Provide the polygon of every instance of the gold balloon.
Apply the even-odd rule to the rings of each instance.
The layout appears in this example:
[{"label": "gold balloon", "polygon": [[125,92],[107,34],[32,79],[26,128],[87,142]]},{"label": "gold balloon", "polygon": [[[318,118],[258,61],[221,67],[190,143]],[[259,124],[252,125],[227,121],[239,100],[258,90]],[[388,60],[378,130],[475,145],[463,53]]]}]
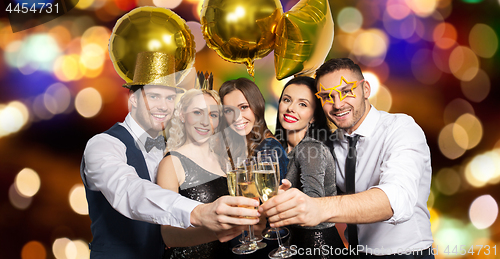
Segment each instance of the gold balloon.
[{"label": "gold balloon", "polygon": [[132,82],[135,69],[136,58],[138,53],[148,51],[155,51],[175,55],[175,68],[176,72],[186,70],[190,68],[194,65],[195,53],[195,46],[194,37],[183,19],[169,9],[158,7],[139,7],[122,16],[117,22],[114,28],[110,39],[109,48],[110,56],[116,71],[127,83]]},{"label": "gold balloon", "polygon": [[232,62],[246,64],[249,75],[254,76],[254,60],[262,58],[268,55],[274,49],[275,34],[274,36],[276,26],[283,12],[281,4],[279,0],[206,0],[203,5],[202,9],[201,20],[203,34],[208,46],[217,52],[219,56],[228,61]]},{"label": "gold balloon", "polygon": [[333,19],[331,13],[329,4],[327,0],[301,0],[287,12],[283,16],[279,22],[276,32],[276,38],[274,55],[276,78],[279,80],[295,74],[312,76],[316,69],[323,63],[331,48],[334,34]]}]

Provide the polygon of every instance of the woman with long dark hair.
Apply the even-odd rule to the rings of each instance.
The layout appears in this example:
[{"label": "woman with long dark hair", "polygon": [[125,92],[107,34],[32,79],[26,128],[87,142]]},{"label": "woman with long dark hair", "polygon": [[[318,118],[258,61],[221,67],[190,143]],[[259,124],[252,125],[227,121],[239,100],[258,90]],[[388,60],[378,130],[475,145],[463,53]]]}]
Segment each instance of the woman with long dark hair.
[{"label": "woman with long dark hair", "polygon": [[[312,197],[336,196],[335,167],[334,158],[328,147],[324,144],[332,135],[327,125],[327,120],[322,108],[321,103],[314,95],[316,91],[315,80],[309,77],[300,76],[292,79],[286,84],[280,97],[276,127],[276,137],[287,150],[289,161],[286,179],[290,181],[293,187]],[[291,231],[290,244],[301,248],[322,249],[326,244],[330,248],[345,248],[334,223],[322,223],[313,227],[303,227],[296,225],[289,226]],[[330,254],[309,256],[304,255],[300,258],[329,258]]]},{"label": "woman with long dark hair", "polygon": [[285,179],[288,160],[285,151],[279,142],[268,128],[264,118],[265,108],[265,101],[257,85],[249,79],[243,78],[236,79],[224,82],[219,90],[220,97],[224,106],[223,111],[227,123],[229,128],[224,131],[226,140],[226,147],[232,156],[233,162],[238,157],[246,157],[255,156],[260,150],[276,150],[279,157],[280,179]]},{"label": "woman with long dark hair", "polygon": [[[222,149],[219,153],[226,156],[236,164],[238,157],[245,158],[256,156],[259,151],[266,150],[276,150],[278,157],[280,179],[285,179],[288,161],[286,152],[280,143],[268,128],[264,118],[265,110],[265,100],[258,87],[255,83],[248,79],[244,78],[237,79],[224,82],[219,90],[219,94],[223,105],[223,110],[224,116],[220,123],[224,123],[222,133],[224,139]],[[241,256],[235,256],[235,258],[267,258],[268,253],[278,246],[276,241],[266,241],[267,247],[251,254]],[[233,246],[236,242],[237,238],[231,241]]]}]

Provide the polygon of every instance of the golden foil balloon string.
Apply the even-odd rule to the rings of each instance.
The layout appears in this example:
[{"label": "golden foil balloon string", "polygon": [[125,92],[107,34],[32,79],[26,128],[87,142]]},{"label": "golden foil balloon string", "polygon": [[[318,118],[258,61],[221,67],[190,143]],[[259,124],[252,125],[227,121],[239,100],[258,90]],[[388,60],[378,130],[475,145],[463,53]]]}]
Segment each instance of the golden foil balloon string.
[{"label": "golden foil balloon string", "polygon": [[276,26],[283,13],[282,7],[279,0],[206,0],[202,6],[201,21],[203,34],[208,46],[217,52],[219,56],[228,61],[232,62],[245,64],[248,72],[253,78],[254,74],[254,60],[262,58],[268,55],[274,48]]},{"label": "golden foil balloon string", "polygon": [[133,82],[137,54],[142,52],[149,51],[161,52],[175,56],[175,71],[181,73],[177,81],[180,82],[187,73],[180,72],[189,70],[194,65],[195,53],[195,45],[194,38],[185,21],[171,10],[159,7],[139,7],[122,16],[117,22],[114,28],[110,39],[109,48],[110,56],[116,71],[127,83]]},{"label": "golden foil balloon string", "polygon": [[332,17],[329,4],[327,0],[301,0],[287,12],[283,15],[277,26],[274,55],[276,78],[279,80],[295,74],[313,76],[314,71],[323,63],[328,54],[333,42],[334,30]]}]

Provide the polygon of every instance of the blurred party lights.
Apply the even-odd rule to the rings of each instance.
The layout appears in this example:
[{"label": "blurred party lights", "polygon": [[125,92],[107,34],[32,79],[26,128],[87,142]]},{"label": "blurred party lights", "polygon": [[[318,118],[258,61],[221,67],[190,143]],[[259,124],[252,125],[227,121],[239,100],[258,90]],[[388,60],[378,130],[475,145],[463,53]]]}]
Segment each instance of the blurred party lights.
[{"label": "blurred party lights", "polygon": [[85,193],[85,189],[83,185],[84,184],[75,184],[70,191],[69,198],[69,202],[72,209],[77,213],[81,215],[88,215],[88,206]]},{"label": "blurred party lights", "polygon": [[[500,184],[500,139],[494,149],[486,151],[499,137],[494,129],[495,111],[490,106],[497,98],[498,77],[495,73],[498,61],[498,27],[487,15],[470,13],[470,17],[458,10],[465,7],[474,10],[499,7],[500,1],[466,0],[386,0],[382,1],[362,1],[351,3],[331,2],[335,23],[340,30],[336,31],[335,41],[328,58],[349,57],[365,71],[364,76],[371,86],[370,104],[382,111],[409,112],[420,124],[429,115],[427,106],[417,111],[405,102],[413,96],[404,96],[408,89],[421,99],[421,93],[436,93],[429,102],[434,112],[427,125],[421,124],[426,134],[433,157],[433,170],[432,187],[428,200],[428,206],[435,247],[439,246],[439,259],[453,257],[442,253],[445,246],[466,245],[499,245],[498,204],[492,191]],[[203,0],[80,0],[73,13],[34,29],[14,33],[6,20],[0,20],[0,77],[8,93],[0,105],[0,142],[18,141],[37,127],[59,126],[64,113],[87,118],[95,118],[96,124],[106,120],[107,115],[115,112],[102,112],[125,95],[109,59],[108,46],[111,31],[108,27],[127,11],[139,6],[154,6],[173,9],[185,18],[196,42],[196,69],[214,69],[213,74],[220,77],[213,86],[218,87],[231,76],[241,76],[237,67],[223,62],[207,48],[198,23]],[[48,258],[90,258],[88,242],[80,239],[82,235],[76,227],[68,225],[75,233],[50,236],[50,241],[27,236],[16,251],[23,259]],[[41,190],[41,181],[48,182],[47,175],[25,168],[28,164],[16,166],[9,184],[7,207],[18,213],[28,214],[35,210],[49,188],[44,185]],[[293,77],[278,82],[272,75],[273,55],[256,62],[256,80],[266,99],[265,120],[274,132],[278,99],[286,82]],[[72,182],[65,187],[73,186],[70,191],[64,190],[64,201],[69,201],[68,212],[74,216],[84,218],[88,211],[83,184]],[[31,95],[8,91],[24,84],[23,78],[37,78],[41,73],[54,79],[40,81],[36,92]],[[467,197],[456,206],[442,205],[457,198]],[[299,0],[281,1],[286,11]],[[478,255],[463,258],[483,259],[492,257]],[[53,118],[54,123],[35,123]],[[175,38],[166,36],[167,41]]]},{"label": "blurred party lights", "polygon": [[[55,258],[59,259],[74,258],[75,256],[72,251],[76,251],[76,247],[75,246],[70,239],[69,239],[65,237],[63,238],[59,238],[55,240],[52,246],[52,251],[54,255]],[[69,245],[69,249],[67,248]],[[69,254],[67,252],[68,250]]]},{"label": "blurred party lights", "polygon": [[342,30],[348,33],[352,33],[358,31],[361,27],[363,23],[363,17],[359,10],[353,7],[345,7],[339,12],[338,17],[336,21],[341,30]]},{"label": "blurred party lights", "polygon": [[460,81],[462,92],[466,98],[474,102],[480,102],[484,100],[488,95],[490,91],[491,87],[491,82],[490,78],[487,73],[483,69],[479,69],[475,77],[468,81]]},{"label": "blurred party lights", "polygon": [[478,229],[485,229],[489,227],[494,223],[497,218],[498,214],[498,205],[494,198],[490,195],[482,195],[474,200],[471,205],[469,209],[469,215],[471,223]]},{"label": "blurred party lights", "polygon": [[82,116],[86,118],[94,117],[98,114],[101,109],[102,105],[102,98],[99,92],[95,88],[89,87],[82,90],[76,95],[75,100],[75,107],[78,113]]},{"label": "blurred party lights", "polygon": [[265,120],[268,127],[272,132],[275,132],[277,115],[278,111],[274,106],[270,105],[266,105],[265,112]]},{"label": "blurred party lights", "polygon": [[444,110],[444,121],[446,124],[454,122],[462,115],[467,113],[471,114],[475,114],[473,108],[471,104],[465,100],[458,98],[452,101],[447,105],[446,106]]},{"label": "blurred party lights", "polygon": [[[482,138],[483,134],[483,130],[482,125],[478,118],[471,114],[467,113],[460,116],[456,121],[455,126],[460,126],[464,129],[466,133],[466,137],[462,136],[454,136],[458,144],[460,139],[465,137],[468,141],[466,146],[460,146],[468,150],[474,148],[479,143]],[[454,133],[455,135],[455,128]]]},{"label": "blurred party lights", "polygon": [[11,201],[12,206],[18,209],[23,210],[29,207],[32,201],[32,197],[27,197],[19,193],[14,182],[10,187],[8,193],[10,203]]},{"label": "blurred party lights", "polygon": [[28,168],[23,168],[17,175],[15,179],[15,186],[17,191],[22,195],[27,197],[31,197],[33,196],[39,191],[41,183],[40,178],[36,172],[32,169]]},{"label": "blurred party lights", "polygon": [[29,116],[28,108],[22,103],[18,101],[14,101],[5,106],[0,105],[0,137],[14,133],[18,131],[28,122]]},{"label": "blurred party lights", "polygon": [[405,1],[415,14],[421,17],[426,17],[432,14],[436,9],[438,0],[405,0]]},{"label": "blurred party lights", "polygon": [[21,251],[21,259],[45,259],[47,255],[46,249],[45,248],[42,243],[41,243],[37,241],[30,241],[24,245]]},{"label": "blurred party lights", "polygon": [[377,95],[378,92],[380,87],[380,81],[376,74],[375,74],[372,72],[365,72],[364,71],[363,76],[367,82],[368,81],[370,85],[370,95]]},{"label": "blurred party lights", "polygon": [[498,48],[498,38],[494,30],[489,26],[485,24],[481,24],[477,23],[471,30],[469,37],[469,43],[473,51],[479,56],[485,58],[491,58],[496,52]]},{"label": "blurred party lights", "polygon": [[176,8],[182,1],[183,0],[167,0],[169,1],[161,0],[153,0],[154,5],[158,6],[159,7],[167,8],[172,9]]},{"label": "blurred party lights", "polygon": [[64,113],[69,107],[71,100],[71,94],[68,88],[64,84],[60,83],[55,83],[48,87],[43,96],[46,109],[53,114],[57,114]]},{"label": "blurred party lights", "polygon": [[386,11],[388,15],[392,18],[396,20],[400,20],[403,19],[409,15],[411,11],[409,7],[401,1],[395,0],[388,0],[387,2]]},{"label": "blurred party lights", "polygon": [[459,173],[454,170],[450,168],[442,168],[433,179],[436,185],[436,188],[442,193],[446,195],[450,196],[454,194],[459,190],[461,183],[461,179]]},{"label": "blurred party lights", "polygon": [[186,23],[194,37],[195,44],[195,48],[196,52],[200,51],[201,50],[206,46],[206,42],[203,36],[203,34],[201,28],[201,24],[197,22],[191,21],[187,22]]},{"label": "blurred party lights", "polygon": [[457,32],[455,28],[452,24],[444,22],[438,25],[434,28],[433,35],[433,39],[435,43],[435,45],[442,49],[448,49],[455,45],[456,44],[457,36]]},{"label": "blurred party lights", "polygon": [[60,259],[82,259],[89,258],[90,254],[87,243],[81,240],[75,240],[73,241],[66,237],[58,238],[54,241],[52,247],[52,251],[55,258]]},{"label": "blurred party lights", "polygon": [[382,85],[380,85],[376,94],[370,95],[369,100],[371,105],[372,104],[377,110],[386,111],[386,112],[390,111],[392,104],[392,96],[388,88]]},{"label": "blurred party lights", "polygon": [[470,48],[463,46],[457,46],[452,52],[449,58],[449,64],[450,70],[454,76],[463,81],[470,81],[475,77],[478,72],[479,68],[479,60],[475,54]]},{"label": "blurred party lights", "polygon": [[[455,136],[468,137],[466,132],[460,125],[456,125],[453,123],[445,126],[441,131],[438,137],[438,142],[439,148],[442,154],[446,157],[453,160],[461,156],[465,153],[465,148],[464,148],[456,142]],[[468,143],[468,139],[459,139],[459,142],[464,143],[464,142]],[[461,145],[467,145],[466,143]]]}]

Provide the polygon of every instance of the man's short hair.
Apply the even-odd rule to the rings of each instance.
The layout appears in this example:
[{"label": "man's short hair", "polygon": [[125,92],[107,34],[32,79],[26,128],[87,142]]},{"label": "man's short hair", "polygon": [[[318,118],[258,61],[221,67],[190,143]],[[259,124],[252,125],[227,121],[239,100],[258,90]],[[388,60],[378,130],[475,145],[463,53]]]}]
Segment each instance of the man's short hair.
[{"label": "man's short hair", "polygon": [[317,82],[322,76],[323,76],[329,73],[339,70],[344,69],[349,70],[355,73],[356,76],[359,76],[359,80],[364,78],[360,67],[351,60],[352,59],[346,58],[337,58],[335,59],[331,59],[327,61],[319,67],[316,71],[316,75],[315,77]]}]

